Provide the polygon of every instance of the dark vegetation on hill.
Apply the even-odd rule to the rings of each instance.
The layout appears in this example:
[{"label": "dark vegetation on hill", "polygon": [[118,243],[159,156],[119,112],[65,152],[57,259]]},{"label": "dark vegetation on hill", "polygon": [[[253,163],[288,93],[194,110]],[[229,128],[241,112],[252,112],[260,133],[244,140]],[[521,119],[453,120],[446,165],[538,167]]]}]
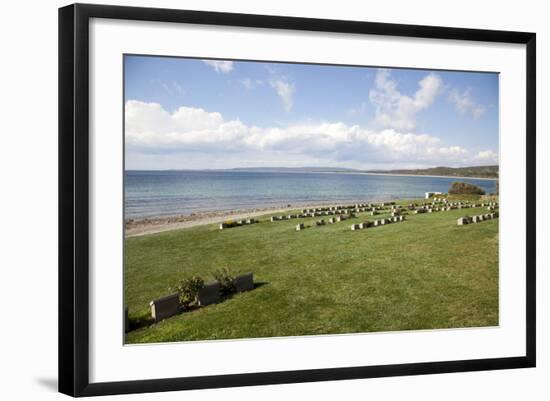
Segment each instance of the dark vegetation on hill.
[{"label": "dark vegetation on hill", "polygon": [[409,169],[387,170],[373,170],[368,172],[376,173],[399,174],[426,175],[439,175],[444,176],[467,177],[492,178],[499,178],[499,165],[493,165],[491,166],[477,166],[456,168],[448,167],[438,167],[423,169]]},{"label": "dark vegetation on hill", "polygon": [[471,194],[484,195],[485,191],[481,188],[473,184],[462,182],[455,181],[451,185],[448,192],[455,195],[460,194],[460,195],[467,194]]}]

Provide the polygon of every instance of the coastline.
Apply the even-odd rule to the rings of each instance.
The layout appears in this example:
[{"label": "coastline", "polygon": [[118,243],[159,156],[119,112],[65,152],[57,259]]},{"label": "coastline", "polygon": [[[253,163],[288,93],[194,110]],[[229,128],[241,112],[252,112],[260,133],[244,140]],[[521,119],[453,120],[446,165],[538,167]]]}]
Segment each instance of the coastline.
[{"label": "coastline", "polygon": [[228,220],[239,220],[262,216],[267,214],[284,213],[297,210],[319,207],[327,207],[345,204],[366,203],[376,203],[394,201],[404,202],[411,201],[423,201],[426,199],[420,198],[405,198],[403,199],[383,199],[361,200],[348,200],[336,202],[325,202],[294,204],[286,206],[280,206],[258,207],[247,209],[210,211],[198,212],[187,215],[165,216],[145,218],[129,218],[125,220],[124,229],[124,237],[127,238],[152,234],[197,226],[221,223]]},{"label": "coastline", "polygon": [[371,175],[394,176],[418,177],[443,178],[467,179],[484,180],[494,180],[492,181],[498,180],[498,178],[480,177],[453,176],[440,175],[408,174],[381,173],[365,172],[361,172],[357,174]]},{"label": "coastline", "polygon": [[[483,177],[461,176],[440,175],[418,174],[410,174],[384,173],[357,171],[274,171],[276,170],[267,172],[279,172],[291,174],[293,173],[302,174],[338,174],[361,175],[388,176],[418,177],[441,178],[469,179],[482,180],[491,180],[496,181],[499,177]],[[252,172],[254,171],[245,169],[241,170],[218,170],[214,169],[210,170],[176,170],[171,169],[167,170],[153,170],[156,171],[215,171],[230,172],[235,171]],[[143,171],[141,170],[126,170],[125,172]]]},{"label": "coastline", "polygon": [[[334,203],[318,203],[296,204],[284,207],[280,206],[266,207],[261,207],[248,209],[217,211],[200,212],[187,215],[145,218],[141,219],[126,219],[124,236],[126,238],[158,233],[178,229],[204,225],[220,223],[229,220],[237,220],[251,218],[273,213],[282,213],[303,208],[324,207],[333,206],[339,204],[364,202],[366,201],[351,200]],[[371,200],[372,203],[380,202],[380,200]]]},{"label": "coastline", "polygon": [[[220,223],[229,220],[237,220],[257,217],[268,214],[283,213],[299,209],[307,208],[333,206],[340,204],[371,203],[402,200],[397,198],[378,198],[364,199],[322,200],[306,202],[280,202],[268,204],[244,205],[239,209],[191,211],[186,212],[182,210],[181,214],[128,217],[124,221],[124,234],[125,238],[157,233],[196,226]],[[428,175],[363,172],[312,172],[310,173],[356,175],[421,177],[440,178],[494,180],[494,178],[482,178]],[[421,199],[412,197],[406,199]]]}]

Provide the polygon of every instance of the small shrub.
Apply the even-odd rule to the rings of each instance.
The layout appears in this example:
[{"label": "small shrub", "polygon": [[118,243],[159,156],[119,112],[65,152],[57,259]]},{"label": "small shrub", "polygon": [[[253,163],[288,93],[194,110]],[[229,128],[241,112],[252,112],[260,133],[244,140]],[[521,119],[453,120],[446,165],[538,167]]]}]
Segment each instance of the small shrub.
[{"label": "small shrub", "polygon": [[178,293],[179,297],[179,302],[182,307],[186,309],[197,303],[197,298],[199,290],[204,287],[204,281],[201,277],[193,276],[180,281],[172,290]]},{"label": "small shrub", "polygon": [[237,291],[234,284],[234,277],[228,267],[224,267],[220,269],[213,272],[212,274],[215,280],[217,280],[220,284],[220,290],[222,295],[229,295]]},{"label": "small shrub", "polygon": [[450,193],[448,194],[467,194],[484,195],[485,191],[481,188],[473,184],[471,184],[463,182],[453,182],[450,187],[448,192]]}]

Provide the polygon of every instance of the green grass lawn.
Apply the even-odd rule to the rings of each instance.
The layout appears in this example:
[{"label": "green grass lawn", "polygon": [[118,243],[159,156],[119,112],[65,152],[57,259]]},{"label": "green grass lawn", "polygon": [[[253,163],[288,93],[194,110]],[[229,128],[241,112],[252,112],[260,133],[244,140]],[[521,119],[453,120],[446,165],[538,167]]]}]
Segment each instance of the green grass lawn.
[{"label": "green grass lawn", "polygon": [[214,270],[227,266],[236,274],[253,272],[257,288],[249,292],[240,293],[222,302],[175,316],[158,323],[131,331],[126,336],[127,343],[159,342],[347,333],[399,330],[493,326],[498,324],[498,219],[457,227],[456,220],[460,216],[488,213],[484,208],[410,215],[403,222],[356,231],[350,231],[350,224],[383,217],[388,215],[371,216],[361,212],[356,219],[295,232],[295,227],[300,221],[312,226],[317,218],[269,222],[270,215],[263,216],[260,223],[220,231],[217,224],[194,227],[125,239],[125,298],[131,321],[144,320],[150,315],[149,302],[153,299],[170,294],[169,288],[179,280],[196,274],[210,282]]}]

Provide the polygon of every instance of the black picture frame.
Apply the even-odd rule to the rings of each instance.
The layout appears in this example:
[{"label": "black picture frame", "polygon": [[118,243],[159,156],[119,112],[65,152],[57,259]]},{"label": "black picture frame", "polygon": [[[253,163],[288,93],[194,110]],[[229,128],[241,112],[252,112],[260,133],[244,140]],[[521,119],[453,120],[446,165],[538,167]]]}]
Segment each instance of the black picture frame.
[{"label": "black picture frame", "polygon": [[[59,295],[59,391],[72,396],[88,396],[228,387],[396,376],[535,367],[536,362],[536,287],[536,177],[536,33],[455,28],[274,16],[98,5],[74,4],[59,9]],[[114,382],[89,383],[89,265],[89,134],[88,130],[89,90],[88,70],[89,52],[89,22],[91,18],[150,21],[227,26],[377,35],[522,44],[526,46],[526,186],[526,328],[525,355],[505,358],[441,361],[387,365],[270,372]]]}]

